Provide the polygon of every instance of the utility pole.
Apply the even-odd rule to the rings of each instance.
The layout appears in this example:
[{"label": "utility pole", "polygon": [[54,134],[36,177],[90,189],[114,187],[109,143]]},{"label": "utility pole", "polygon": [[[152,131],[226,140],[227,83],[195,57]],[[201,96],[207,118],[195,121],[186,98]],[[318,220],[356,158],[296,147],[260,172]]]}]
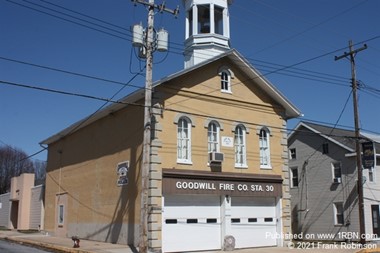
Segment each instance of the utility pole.
[{"label": "utility pole", "polygon": [[340,59],[349,57],[351,64],[352,86],[353,98],[354,116],[355,130],[356,152],[356,161],[358,174],[357,177],[358,199],[359,211],[359,215],[360,243],[364,245],[366,241],[365,238],[365,222],[364,209],[363,186],[363,177],[362,172],[363,174],[361,151],[360,136],[359,117],[357,97],[357,91],[358,87],[356,79],[356,75],[355,58],[356,54],[361,51],[367,49],[367,45],[365,43],[363,47],[358,49],[354,50],[353,49],[352,41],[350,39],[349,44],[349,52],[344,52],[344,54],[338,57],[336,55],[335,60],[340,60]]},{"label": "utility pole", "polygon": [[156,34],[154,27],[154,17],[156,9],[161,12],[165,11],[173,14],[177,16],[179,9],[171,10],[167,9],[164,4],[156,5],[153,0],[146,2],[143,0],[132,0],[132,2],[142,4],[148,8],[148,18],[145,32],[139,24],[136,31],[134,26],[133,42],[134,46],[140,47],[141,56],[146,59],[145,97],[144,112],[144,124],[143,147],[141,174],[142,179],[141,192],[140,224],[139,249],[139,253],[147,253],[149,248],[148,237],[149,227],[148,229],[149,205],[149,185],[151,165],[151,137],[152,99],[153,57],[153,53],[156,49],[159,51],[167,51],[168,35],[166,31],[162,30]]}]

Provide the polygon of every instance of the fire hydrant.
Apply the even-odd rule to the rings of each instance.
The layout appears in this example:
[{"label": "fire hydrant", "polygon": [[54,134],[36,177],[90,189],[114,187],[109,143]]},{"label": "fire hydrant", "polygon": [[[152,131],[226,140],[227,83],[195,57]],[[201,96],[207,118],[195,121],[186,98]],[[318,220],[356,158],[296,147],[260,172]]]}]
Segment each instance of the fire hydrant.
[{"label": "fire hydrant", "polygon": [[80,239],[76,236],[72,236],[72,239],[74,243],[73,248],[79,248],[80,246],[79,242],[80,244]]}]

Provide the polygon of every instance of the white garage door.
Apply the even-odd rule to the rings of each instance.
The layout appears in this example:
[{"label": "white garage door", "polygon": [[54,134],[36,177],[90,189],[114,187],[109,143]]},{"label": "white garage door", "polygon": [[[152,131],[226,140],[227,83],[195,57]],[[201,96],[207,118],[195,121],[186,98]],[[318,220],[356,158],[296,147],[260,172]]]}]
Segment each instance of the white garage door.
[{"label": "white garage door", "polygon": [[[231,197],[231,233],[235,238],[235,248],[257,247],[268,246],[276,246],[276,238],[275,240],[277,222],[276,211],[275,198],[242,197]],[[273,236],[272,237],[268,236],[270,232]]]},{"label": "white garage door", "polygon": [[178,252],[202,250],[221,249],[221,225],[220,210],[221,205],[219,196],[203,195],[173,195],[164,197],[162,244],[163,252]]}]

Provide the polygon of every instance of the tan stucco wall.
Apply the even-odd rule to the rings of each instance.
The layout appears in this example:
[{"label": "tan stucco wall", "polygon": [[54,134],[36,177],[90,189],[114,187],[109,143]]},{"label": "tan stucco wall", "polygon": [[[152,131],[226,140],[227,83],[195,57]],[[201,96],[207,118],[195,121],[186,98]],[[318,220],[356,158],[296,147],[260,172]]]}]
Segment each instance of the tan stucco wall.
[{"label": "tan stucco wall", "polygon": [[35,175],[32,173],[24,173],[17,177],[13,177],[11,180],[11,184],[10,199],[12,201],[11,212],[11,216],[17,217],[17,223],[15,219],[11,224],[11,228],[21,230],[26,230],[30,229],[30,219],[31,197],[31,189],[34,185],[34,181]]},{"label": "tan stucco wall", "polygon": [[[47,175],[46,179],[45,214],[45,229],[53,233],[58,232],[57,217],[57,196],[67,194],[67,206],[65,206],[65,219],[67,231],[59,229],[59,233],[68,236],[78,235],[83,238],[121,243],[134,243],[138,232],[140,205],[139,196],[140,180],[139,169],[141,157],[141,144],[143,126],[142,121],[142,107],[132,106],[116,112],[72,134],[49,146]],[[116,172],[117,164],[124,161],[130,161],[130,167],[128,172],[129,184],[121,187],[117,186],[118,176]]]},{"label": "tan stucco wall", "polygon": [[[190,75],[186,75],[157,89],[156,97],[160,98],[164,103],[159,106],[169,109],[158,111],[156,116],[159,131],[155,132],[162,147],[157,150],[161,168],[183,169],[188,170],[213,171],[208,164],[207,137],[207,122],[211,119],[218,121],[222,127],[220,136],[234,137],[233,130],[238,123],[242,123],[247,128],[246,143],[248,168],[235,168],[234,147],[220,147],[224,156],[221,171],[226,172],[281,175],[283,179],[282,212],[281,216],[282,228],[282,233],[290,233],[290,205],[287,144],[286,121],[283,117],[283,109],[277,105],[265,94],[258,90],[254,80],[250,80],[236,68],[231,69],[234,74],[232,81],[232,94],[222,93],[220,89],[220,77],[216,74],[220,66],[232,66],[231,62],[226,61],[222,63],[212,64]],[[191,131],[191,164],[183,164],[177,163],[177,125],[174,120],[180,115],[189,115],[193,124]],[[271,169],[260,168],[259,151],[259,131],[260,127],[268,127],[271,135],[270,139]],[[156,245],[153,240],[150,245],[160,247],[161,231],[159,227],[155,233]],[[161,192],[155,200],[158,210],[161,206]],[[159,224],[162,219],[161,213],[156,213],[156,223]],[[156,180],[157,190],[162,189],[160,180]],[[192,84],[200,82],[196,87]]]},{"label": "tan stucco wall", "polygon": [[[158,107],[153,110],[156,120],[152,145],[151,177],[149,187],[149,197],[150,212],[148,228],[149,247],[159,249],[161,244],[162,213],[162,168],[211,171],[208,165],[207,142],[207,128],[205,123],[209,119],[216,119],[223,127],[220,136],[234,137],[233,130],[237,123],[243,123],[249,132],[246,137],[248,169],[235,168],[234,159],[234,148],[220,147],[225,156],[221,171],[228,172],[281,175],[283,179],[283,214],[289,213],[286,135],[285,131],[286,123],[282,116],[284,110],[272,101],[270,97],[258,90],[256,83],[238,69],[233,67],[232,94],[220,93],[220,77],[217,72],[220,66],[235,66],[232,62],[225,61],[211,64],[201,69],[182,76],[155,88],[153,104]],[[66,228],[62,226],[65,236],[78,235],[83,238],[121,243],[129,243],[138,244],[140,207],[140,197],[141,179],[140,175],[141,145],[143,134],[143,107],[129,106],[127,108],[116,112],[54,143],[49,145],[48,162],[46,185],[46,200],[45,227],[48,231],[62,233],[62,229],[57,229],[57,197],[63,194],[67,196]],[[190,113],[194,124],[191,137],[192,147],[192,164],[177,164],[177,125],[173,122],[180,113]],[[259,142],[258,129],[265,126],[270,128],[271,169],[260,169],[259,158]],[[131,162],[128,174],[129,184],[123,187],[116,187],[116,164],[127,160]],[[286,214],[283,223],[284,231],[288,231],[289,218]]]},{"label": "tan stucco wall", "polygon": [[[282,157],[283,147],[281,143],[283,136],[283,121],[279,109],[271,105],[269,97],[262,93],[256,91],[255,83],[234,68],[235,77],[232,81],[232,94],[220,92],[220,78],[217,74],[218,65],[214,64],[205,69],[200,73],[194,73],[190,76],[185,76],[162,92],[173,93],[182,87],[182,91],[173,96],[167,98],[164,106],[174,111],[165,111],[160,121],[163,130],[159,137],[164,148],[160,152],[163,168],[169,168],[203,170],[208,169],[207,146],[207,127],[206,123],[208,119],[215,119],[224,127],[220,134],[222,136],[234,137],[233,131],[237,123],[243,123],[249,132],[246,136],[248,169],[235,168],[234,157],[234,147],[221,147],[221,151],[226,156],[222,166],[222,172],[236,172],[270,174],[282,174],[282,168],[284,161]],[[177,126],[173,120],[182,112],[186,112],[199,114],[191,116],[194,125],[191,130],[192,154],[192,165],[177,164],[176,160],[177,150]],[[264,126],[269,127],[271,135],[270,140],[272,170],[260,169],[259,152],[259,140],[258,129]],[[193,88],[189,83],[193,81],[202,83]]]}]

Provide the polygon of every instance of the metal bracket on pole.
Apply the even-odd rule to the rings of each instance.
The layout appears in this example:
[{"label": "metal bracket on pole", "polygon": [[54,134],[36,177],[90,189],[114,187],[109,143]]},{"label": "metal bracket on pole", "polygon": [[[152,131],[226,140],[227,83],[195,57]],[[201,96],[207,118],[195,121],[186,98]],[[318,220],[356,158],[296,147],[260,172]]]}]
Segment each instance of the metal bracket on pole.
[{"label": "metal bracket on pole", "polygon": [[[139,253],[145,253],[149,252],[149,239],[148,218],[155,206],[150,206],[148,201],[150,196],[149,187],[151,164],[151,136],[152,122],[151,118],[152,110],[151,111],[152,103],[153,56],[153,52],[157,49],[160,51],[166,51],[165,42],[167,42],[167,33],[163,32],[158,36],[158,40],[154,38],[154,10],[156,9],[162,12],[168,12],[177,15],[179,6],[176,10],[171,10],[166,8],[164,3],[160,5],[156,5],[153,0],[146,2],[142,0],[132,0],[136,6],[137,3],[148,6],[149,11],[148,16],[148,24],[143,37],[141,32],[142,26],[138,30],[139,32],[137,40],[133,40],[137,46],[144,47],[146,50],[146,67],[145,90],[144,121],[144,125],[143,148],[141,166],[141,199],[140,216]],[[155,45],[156,40],[159,42]]]},{"label": "metal bracket on pole", "polygon": [[364,200],[363,191],[363,179],[362,170],[363,172],[361,154],[360,135],[359,118],[357,92],[356,72],[355,63],[355,55],[359,52],[368,48],[366,44],[362,47],[358,49],[354,50],[353,49],[352,41],[350,39],[349,43],[349,47],[350,51],[346,52],[342,55],[338,57],[336,55],[335,60],[338,60],[350,56],[351,67],[352,83],[353,100],[354,114],[355,132],[356,152],[356,159],[358,175],[357,178],[358,196],[359,218],[360,240],[361,245],[366,243],[365,230]]}]

